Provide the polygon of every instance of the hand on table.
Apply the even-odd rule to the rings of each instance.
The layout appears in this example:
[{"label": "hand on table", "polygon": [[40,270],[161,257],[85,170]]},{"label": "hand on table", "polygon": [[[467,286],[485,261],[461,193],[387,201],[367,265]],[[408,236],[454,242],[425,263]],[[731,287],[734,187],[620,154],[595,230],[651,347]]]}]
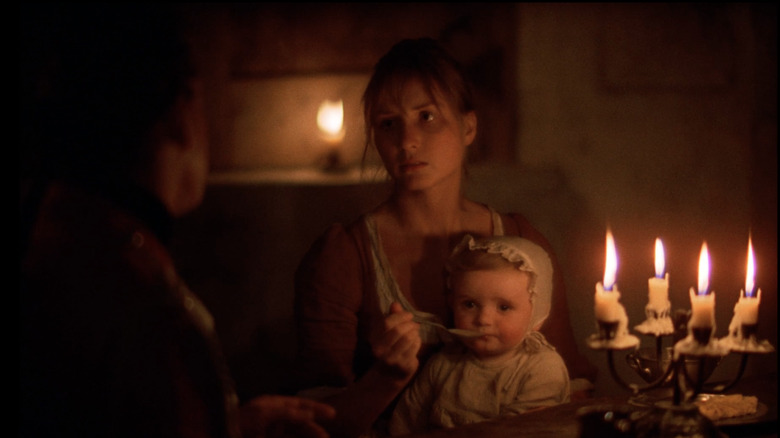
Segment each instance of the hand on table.
[{"label": "hand on table", "polygon": [[336,413],[334,408],[329,405],[305,398],[279,395],[265,395],[254,398],[240,408],[240,422],[243,436],[255,438],[279,438],[284,437],[327,438],[330,434],[317,422],[334,418]]}]

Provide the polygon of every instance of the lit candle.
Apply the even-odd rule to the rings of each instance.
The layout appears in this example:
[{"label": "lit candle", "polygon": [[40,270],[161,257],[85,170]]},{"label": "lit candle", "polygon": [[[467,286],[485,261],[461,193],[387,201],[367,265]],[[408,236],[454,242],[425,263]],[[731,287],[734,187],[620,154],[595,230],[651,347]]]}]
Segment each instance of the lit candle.
[{"label": "lit candle", "polygon": [[710,268],[709,263],[709,259],[706,242],[702,246],[699,260],[698,283],[698,293],[695,293],[694,288],[690,288],[690,297],[692,308],[692,313],[688,327],[697,328],[715,328],[715,322],[714,310],[715,292],[709,292],[709,274]]},{"label": "lit candle", "polygon": [[758,319],[758,308],[760,301],[761,289],[754,293],[754,262],[752,244],[752,240],[749,238],[748,252],[747,257],[747,270],[745,288],[740,295],[739,301],[735,307],[734,311],[739,320],[743,324],[756,324]]},{"label": "lit candle", "polygon": [[336,144],[340,142],[344,139],[345,133],[343,121],[344,117],[343,104],[343,100],[334,101],[326,100],[321,103],[318,110],[317,117],[317,124],[324,139],[330,143]]},{"label": "lit candle", "polygon": [[648,278],[648,308],[654,310],[658,314],[670,307],[668,296],[668,272],[664,276],[665,260],[663,245],[659,237],[655,242],[655,277]]},{"label": "lit candle", "polygon": [[606,237],[606,262],[603,283],[599,281],[596,285],[595,302],[595,316],[598,321],[609,322],[616,322],[620,320],[623,312],[622,306],[618,302],[620,295],[615,282],[617,263],[617,257],[613,238],[611,233],[608,229]]}]

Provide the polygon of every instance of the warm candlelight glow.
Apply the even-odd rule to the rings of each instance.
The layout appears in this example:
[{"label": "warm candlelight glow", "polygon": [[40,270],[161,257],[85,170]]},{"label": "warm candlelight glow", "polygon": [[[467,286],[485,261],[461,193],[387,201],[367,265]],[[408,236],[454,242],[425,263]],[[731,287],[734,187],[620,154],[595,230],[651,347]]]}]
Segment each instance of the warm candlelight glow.
[{"label": "warm candlelight glow", "polygon": [[664,249],[660,238],[656,238],[655,245],[655,274],[657,278],[663,278],[664,274],[665,262]]},{"label": "warm candlelight glow", "polygon": [[752,240],[753,239],[749,238],[748,252],[747,259],[747,270],[745,286],[745,297],[754,297],[754,261],[752,244]]},{"label": "warm candlelight glow", "polygon": [[344,116],[343,105],[343,100],[339,100],[335,102],[326,99],[320,106],[317,115],[317,124],[320,130],[328,140],[334,141],[338,141],[342,140],[344,136],[343,121]]},{"label": "warm candlelight glow", "polygon": [[707,295],[709,287],[709,275],[710,267],[708,251],[706,241],[702,246],[699,260],[698,281],[698,295]]},{"label": "warm candlelight glow", "polygon": [[609,230],[607,230],[606,241],[606,262],[603,282],[604,290],[611,291],[615,282],[617,266],[617,258],[613,236]]}]

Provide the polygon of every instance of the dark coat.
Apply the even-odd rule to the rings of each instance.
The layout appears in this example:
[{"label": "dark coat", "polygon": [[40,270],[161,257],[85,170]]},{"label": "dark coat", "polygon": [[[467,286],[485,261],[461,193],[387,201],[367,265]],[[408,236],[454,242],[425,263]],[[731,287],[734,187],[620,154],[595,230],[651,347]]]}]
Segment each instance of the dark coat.
[{"label": "dark coat", "polygon": [[212,317],[177,274],[169,254],[159,238],[168,217],[161,203],[141,190],[125,188],[121,190],[87,189],[55,182],[44,190],[28,235],[21,262],[20,326],[21,332],[21,417],[20,436],[138,437],[187,436],[237,437],[237,400],[213,330]]}]

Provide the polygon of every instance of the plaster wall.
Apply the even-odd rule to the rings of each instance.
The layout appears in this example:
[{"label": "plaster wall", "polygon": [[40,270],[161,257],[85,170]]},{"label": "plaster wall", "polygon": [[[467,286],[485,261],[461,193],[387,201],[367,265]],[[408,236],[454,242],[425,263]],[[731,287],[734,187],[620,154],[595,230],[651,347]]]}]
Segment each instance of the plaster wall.
[{"label": "plaster wall", "polygon": [[[763,290],[760,335],[777,346],[777,303],[776,8],[733,4],[709,10],[664,5],[639,7],[629,4],[518,4],[514,6],[517,113],[510,122],[516,144],[511,159],[474,164],[467,188],[469,195],[500,210],[524,212],[551,241],[565,271],[573,328],[582,351],[601,369],[596,392],[604,394],[619,391],[609,377],[604,353],[587,349],[584,339],[595,331],[593,300],[595,283],[603,278],[605,232],[608,226],[615,236],[619,260],[617,281],[632,327],[644,320],[648,278],[653,275],[653,243],[658,236],[665,242],[672,308],[689,309],[688,290],[697,284],[698,255],[703,241],[708,243],[712,263],[711,287],[716,293],[718,336],[724,336],[740,289],[744,288],[747,239],[751,232],[757,261],[756,284]],[[333,221],[350,221],[382,199],[385,188],[379,183],[341,184],[247,182],[210,184],[203,206],[180,224],[175,249],[183,274],[213,312],[241,394],[276,391],[282,387],[294,349],[292,322],[292,275],[298,261],[314,239]],[[212,97],[216,145],[229,155],[229,111],[220,97]],[[222,65],[211,69],[212,90],[227,89],[227,68]],[[777,366],[775,353],[751,361],[748,373]],[[728,378],[736,367],[729,356],[714,377]],[[228,42],[214,38],[210,51],[219,54]],[[631,379],[631,371],[621,363],[618,370]]]}]

